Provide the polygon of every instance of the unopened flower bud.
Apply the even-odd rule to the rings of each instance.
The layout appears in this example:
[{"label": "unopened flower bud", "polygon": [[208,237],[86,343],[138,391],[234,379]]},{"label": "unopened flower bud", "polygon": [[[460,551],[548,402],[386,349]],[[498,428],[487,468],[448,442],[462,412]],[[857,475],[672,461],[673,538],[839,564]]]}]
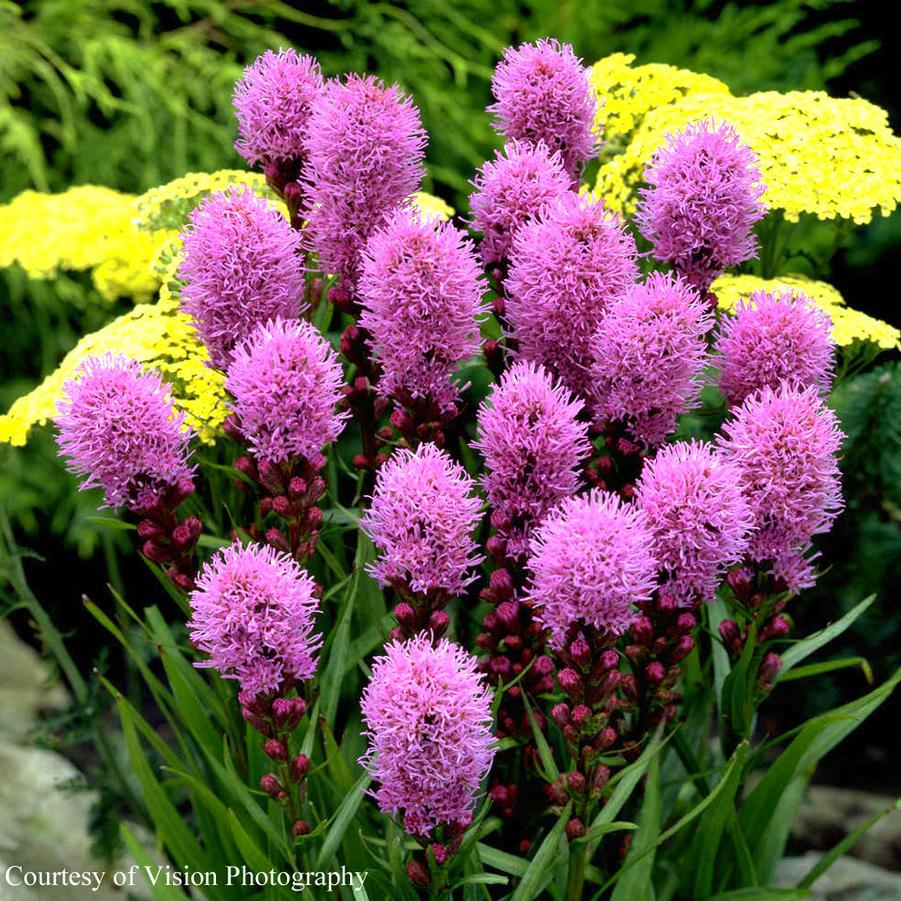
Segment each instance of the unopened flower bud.
[{"label": "unopened flower bud", "polygon": [[558,673],[558,680],[562,690],[575,699],[581,695],[583,687],[581,678],[575,670],[567,667]]},{"label": "unopened flower bud", "polygon": [[407,876],[413,883],[424,887],[429,886],[430,882],[430,878],[427,870],[418,860],[411,860],[407,865],[406,870]]},{"label": "unopened flower bud", "polygon": [[569,706],[565,703],[559,703],[552,708],[551,715],[557,725],[562,728],[570,723],[571,713]]},{"label": "unopened flower bud", "polygon": [[640,644],[646,645],[650,644],[654,636],[654,631],[652,622],[647,616],[641,615],[636,618],[632,625],[632,634],[634,641]]},{"label": "unopened flower bud", "polygon": [[779,614],[771,619],[764,629],[761,636],[762,640],[771,640],[785,637],[789,632],[791,628],[791,624],[788,618]]},{"label": "unopened flower bud", "polygon": [[282,791],[282,788],[276,776],[270,773],[261,777],[260,782],[260,787],[265,793],[274,798],[277,798]]},{"label": "unopened flower bud", "polygon": [[417,624],[417,617],[414,608],[408,602],[399,602],[394,609],[394,615],[400,625],[404,628],[411,631],[415,629]]},{"label": "unopened flower bud", "polygon": [[443,635],[449,625],[450,621],[449,615],[444,610],[434,611],[430,616],[429,621],[429,628],[437,638]]},{"label": "unopened flower bud", "polygon": [[568,774],[566,778],[569,789],[574,793],[578,795],[584,793],[587,783],[584,775],[580,771],[575,771]]},{"label": "unopened flower bud", "polygon": [[577,818],[572,818],[567,823],[565,829],[567,838],[571,841],[584,835],[585,833],[585,827],[583,822]]},{"label": "unopened flower bud", "polygon": [[431,844],[431,850],[436,864],[439,866],[443,865],[448,859],[448,851],[445,845],[438,843]]},{"label": "unopened flower bud", "polygon": [[284,761],[288,761],[288,748],[282,740],[274,738],[270,738],[264,744],[263,749],[265,754],[273,760]]},{"label": "unopened flower bud", "polygon": [[599,731],[593,742],[593,749],[600,752],[606,750],[612,746],[616,741],[618,737],[616,730],[612,726],[608,726]]},{"label": "unopened flower bud", "polygon": [[294,822],[292,826],[292,837],[297,838],[308,834],[311,830],[310,824],[306,820],[300,819]]},{"label": "unopened flower bud", "polygon": [[290,776],[293,781],[300,781],[305,777],[308,771],[310,761],[306,754],[298,754],[292,759],[290,769]]},{"label": "unopened flower bud", "polygon": [[650,684],[655,686],[660,684],[665,677],[666,671],[663,665],[658,661],[653,661],[646,666],[644,674],[646,681]]},{"label": "unopened flower bud", "polygon": [[768,652],[764,657],[760,665],[758,673],[760,680],[766,683],[770,682],[777,676],[781,669],[782,664],[780,656],[774,652]]},{"label": "unopened flower bud", "polygon": [[577,666],[584,667],[591,661],[591,649],[588,643],[584,638],[580,636],[571,643],[568,650],[569,654],[573,661]]}]

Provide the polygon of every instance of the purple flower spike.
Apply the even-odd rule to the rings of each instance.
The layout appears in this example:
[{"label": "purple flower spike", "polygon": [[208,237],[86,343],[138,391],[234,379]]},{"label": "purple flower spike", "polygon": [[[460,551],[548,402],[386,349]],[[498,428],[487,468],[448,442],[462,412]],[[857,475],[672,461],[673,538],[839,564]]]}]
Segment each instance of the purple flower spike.
[{"label": "purple flower spike", "polygon": [[474,483],[463,468],[432,443],[424,443],[414,452],[405,449],[396,452],[378,472],[370,506],[363,516],[361,526],[379,550],[378,560],[369,568],[381,585],[402,584],[415,593],[443,591],[453,596],[460,594],[475,577],[470,570],[480,562],[473,533],[480,519],[480,501],[474,494]]},{"label": "purple flower spike", "polygon": [[190,595],[192,615],[187,627],[196,649],[210,655],[210,659],[195,665],[216,668],[222,677],[239,680],[242,691],[255,695],[279,692],[294,682],[311,679],[316,667],[315,655],[322,643],[321,635],[314,632],[314,621],[319,605],[315,595],[316,583],[296,561],[268,546],[253,544],[243,547],[238,542],[218,552],[203,568],[197,580],[197,588]]},{"label": "purple flower spike", "polygon": [[460,391],[450,382],[458,364],[479,351],[478,318],[485,308],[482,299],[485,285],[471,240],[450,223],[430,221],[407,209],[401,209],[369,241],[364,252],[359,291],[363,310],[358,323],[370,332],[372,350],[384,369],[378,387],[385,396],[433,400],[442,410],[452,406]]},{"label": "purple flower spike", "polygon": [[664,446],[655,457],[646,460],[636,486],[636,501],[645,516],[654,538],[654,550],[664,575],[662,590],[684,605],[712,600],[717,584],[727,567],[740,561],[747,547],[753,520],[749,506],[741,491],[741,472],[733,463],[719,455],[712,446],[693,441]]},{"label": "purple flower spike", "polygon": [[485,266],[506,262],[516,232],[526,221],[538,214],[547,203],[569,192],[571,180],[563,167],[559,152],[550,153],[543,142],[533,143],[510,140],[502,151],[496,151],[494,160],[485,162],[473,182],[475,190],[469,199],[473,214],[472,226],[483,234],[479,250]]},{"label": "purple flower spike", "polygon": [[656,585],[657,562],[654,556],[652,535],[642,512],[621,502],[617,495],[593,489],[589,494],[565,500],[543,520],[532,540],[528,569],[532,572],[526,598],[535,606],[538,620],[551,631],[551,643],[560,648],[572,627],[587,626],[616,635],[624,633],[635,618],[634,604],[649,598]]},{"label": "purple flower spike", "polygon": [[360,761],[379,784],[375,796],[381,810],[394,816],[403,813],[404,828],[410,835],[425,837],[437,826],[463,827],[470,822],[475,796],[492,763],[496,747],[491,729],[491,694],[477,668],[477,660],[457,644],[444,640],[433,645],[429,637],[419,636],[405,642],[391,642],[373,664],[371,681],[364,691],[361,706],[369,750]]},{"label": "purple flower spike", "polygon": [[349,74],[344,81],[329,81],[313,106],[303,174],[307,189],[305,240],[319,253],[321,269],[338,274],[347,290],[354,288],[359,274],[360,253],[368,237],[386,222],[394,210],[417,189],[424,174],[423,159],[427,140],[416,105],[395,85],[388,87],[374,77]]},{"label": "purple flower spike", "polygon": [[836,457],[844,437],[834,413],[823,402],[814,386],[801,387],[783,383],[776,391],[767,387],[747,398],[723,427],[724,435],[718,440],[724,454],[741,471],[741,485],[755,519],[755,531],[751,538],[750,553],[752,560],[771,563],[774,575],[784,580],[791,591],[796,592],[814,583],[811,558],[805,558],[813,536],[828,531],[843,506],[840,490],[840,476]]},{"label": "purple flower spike", "polygon": [[283,216],[247,187],[210,195],[191,214],[191,223],[183,233],[184,257],[178,276],[186,282],[181,294],[182,309],[193,318],[201,339],[209,351],[211,367],[227,370],[235,343],[250,335],[257,326],[275,318],[295,319],[303,310],[304,268],[300,253],[300,236]]},{"label": "purple flower spike", "polygon": [[666,144],[656,151],[645,173],[648,188],[642,189],[636,217],[641,232],[653,245],[655,259],[671,264],[698,289],[706,291],[712,281],[726,269],[756,256],[756,242],[751,228],[765,213],[760,198],[764,191],[755,153],[744,144],[731,126],[704,120],[687,125],[683,131],[667,135]]},{"label": "purple flower spike", "polygon": [[275,51],[267,50],[245,69],[242,79],[234,86],[233,105],[237,116],[239,136],[234,149],[252,165],[275,166],[286,163],[296,163],[303,158],[312,104],[322,89],[322,77],[318,61],[310,56],[297,54],[293,49]]},{"label": "purple flower spike", "polygon": [[599,418],[622,422],[635,440],[651,447],[658,445],[676,428],[678,416],[696,405],[702,386],[702,376],[707,354],[706,334],[714,323],[707,305],[687,283],[660,273],[653,273],[607,309],[596,335],[593,349],[592,386],[595,413]]},{"label": "purple flower spike", "polygon": [[605,308],[631,287],[638,275],[636,245],[616,215],[607,211],[602,203],[570,193],[549,204],[541,215],[520,228],[514,237],[509,273],[505,285],[508,294],[506,314],[523,358],[544,364],[571,389],[583,397],[588,394],[594,337]]},{"label": "purple flower spike", "polygon": [[509,48],[496,69],[491,86],[496,102],[487,109],[496,115],[496,129],[505,136],[535,144],[542,142],[551,150],[560,152],[564,167],[572,180],[577,178],[582,164],[597,155],[598,135],[595,124],[598,102],[590,82],[588,72],[569,44],[561,44],[552,38]]},{"label": "purple flower spike", "polygon": [[814,386],[823,394],[828,393],[834,373],[834,346],[831,336],[831,322],[827,313],[802,294],[795,295],[791,292],[772,294],[762,290],[751,293],[747,301],[737,304],[734,317],[723,317],[715,349],[720,353],[720,389],[731,406],[741,404],[749,395],[764,387],[777,388],[782,381]]},{"label": "purple flower spike", "polygon": [[306,321],[275,320],[261,326],[243,343],[237,347],[228,370],[226,387],[234,398],[234,408],[239,417],[241,429],[258,459],[276,463],[286,462],[293,457],[311,458],[340,435],[349,412],[336,412],[343,385],[343,370],[335,352],[315,327]]},{"label": "purple flower spike", "polygon": [[507,555],[513,558],[523,557],[527,552],[531,530],[558,501],[574,494],[580,485],[579,466],[592,450],[587,436],[588,426],[577,418],[583,406],[564,386],[557,384],[543,368],[530,363],[517,362],[505,373],[479,411],[479,440],[472,445],[484,455],[488,474],[483,478],[489,502],[500,519],[509,521],[509,527],[497,530],[507,541]]},{"label": "purple flower spike", "polygon": [[142,508],[170,487],[192,478],[193,468],[188,463],[191,432],[184,427],[184,415],[173,410],[171,390],[155,370],[144,371],[138,362],[110,353],[103,356],[85,358],[72,379],[65,383],[55,422],[59,430],[57,437],[60,455],[68,457],[67,469],[84,478],[79,488],[102,487],[107,507]]}]

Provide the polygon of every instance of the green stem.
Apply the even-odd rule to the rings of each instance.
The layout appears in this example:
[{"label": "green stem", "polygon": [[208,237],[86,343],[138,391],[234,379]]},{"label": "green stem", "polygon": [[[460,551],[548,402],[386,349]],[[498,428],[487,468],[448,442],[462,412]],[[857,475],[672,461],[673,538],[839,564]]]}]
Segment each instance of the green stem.
[{"label": "green stem", "polygon": [[590,842],[586,841],[572,842],[570,854],[570,862],[565,897],[569,901],[579,901],[583,898],[585,875],[585,870],[589,853]]}]

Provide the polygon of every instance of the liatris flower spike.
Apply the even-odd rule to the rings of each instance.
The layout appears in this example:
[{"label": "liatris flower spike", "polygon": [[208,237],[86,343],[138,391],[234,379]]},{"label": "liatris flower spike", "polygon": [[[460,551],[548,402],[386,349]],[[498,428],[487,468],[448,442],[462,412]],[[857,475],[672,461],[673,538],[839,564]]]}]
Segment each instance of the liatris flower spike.
[{"label": "liatris flower spike", "polygon": [[715,347],[719,354],[720,390],[730,405],[739,405],[751,394],[764,387],[778,388],[782,381],[815,386],[822,395],[829,391],[834,373],[834,345],[830,335],[831,323],[828,314],[803,294],[788,292],[774,294],[761,290],[752,293],[746,302],[742,301],[735,308],[733,317],[723,317]]},{"label": "liatris flower spike", "polygon": [[549,204],[538,218],[522,226],[515,235],[506,285],[507,295],[507,318],[523,358],[543,364],[580,396],[587,396],[591,384],[590,370],[595,334],[605,308],[628,289],[638,277],[636,245],[615,214],[608,212],[602,203],[571,193]]},{"label": "liatris flower spike", "polygon": [[503,376],[478,412],[479,439],[472,445],[483,454],[488,472],[483,479],[494,521],[499,524],[497,533],[506,541],[506,555],[519,560],[526,554],[532,528],[563,498],[574,495],[580,484],[579,467],[591,452],[587,424],[578,419],[583,404],[563,386],[556,383],[543,367],[528,362],[516,362]]},{"label": "liatris flower spike", "polygon": [[495,751],[492,733],[491,695],[477,669],[477,660],[460,646],[445,640],[434,643],[425,635],[386,645],[385,654],[373,661],[371,681],[364,691],[361,707],[369,749],[361,761],[377,782],[376,798],[381,810],[394,815],[403,814],[404,829],[413,836],[428,838],[437,826],[464,827],[470,822],[476,793],[492,762]]},{"label": "liatris flower spike", "polygon": [[497,66],[491,85],[496,102],[487,109],[496,115],[496,129],[505,136],[535,144],[542,142],[551,150],[560,152],[564,167],[572,180],[576,180],[583,164],[597,154],[598,137],[595,120],[598,103],[585,68],[570,45],[548,39],[507,49],[503,59]]},{"label": "liatris flower spike", "polygon": [[645,173],[645,180],[650,187],[642,189],[636,217],[641,233],[652,243],[654,258],[669,263],[695,287],[706,293],[713,280],[727,268],[752,258],[757,252],[752,227],[766,212],[760,200],[764,190],[755,154],[729,125],[703,120],[688,125],[682,132],[667,135],[666,144],[656,151]]},{"label": "liatris flower spike", "polygon": [[227,375],[226,387],[234,399],[233,405],[241,431],[254,455],[261,461],[284,463],[295,457],[315,458],[324,446],[335,440],[343,430],[348,413],[337,411],[344,379],[343,370],[335,352],[317,329],[308,322],[278,319],[258,327],[250,337],[236,348]]},{"label": "liatris flower spike", "polygon": [[479,249],[483,263],[487,266],[497,265],[504,268],[517,230],[529,219],[538,214],[546,204],[568,192],[572,183],[564,169],[559,153],[549,151],[543,142],[532,144],[524,141],[510,140],[501,151],[496,151],[494,160],[484,163],[472,183],[475,190],[470,196],[473,228],[482,233]]},{"label": "liatris flower spike", "polygon": [[314,618],[318,610],[317,586],[301,566],[289,557],[268,546],[253,544],[244,547],[236,543],[219,551],[203,568],[197,580],[197,588],[189,595],[192,613],[188,628],[194,646],[210,658],[196,665],[216,668],[222,677],[239,680],[241,691],[250,696],[287,692],[296,681],[306,681],[313,676],[316,665],[315,655],[323,640],[314,630]]},{"label": "liatris flower spike", "polygon": [[318,251],[321,270],[339,275],[340,287],[332,290],[331,298],[348,305],[359,274],[359,257],[366,240],[419,185],[424,173],[423,162],[426,138],[416,106],[397,86],[385,87],[379,79],[351,74],[342,81],[329,81],[313,105],[303,176],[307,191],[305,238],[309,247]]},{"label": "liatris flower spike", "polygon": [[636,285],[608,307],[597,330],[592,347],[591,388],[593,410],[597,418],[622,423],[633,439],[649,447],[657,446],[676,428],[678,416],[695,406],[702,388],[702,376],[707,354],[706,334],[714,324],[708,307],[687,283],[661,273],[651,273],[643,284]]},{"label": "liatris flower spike", "polygon": [[282,192],[286,181],[297,179],[304,150],[312,104],[321,91],[323,84],[319,63],[315,58],[290,49],[277,52],[267,50],[249,66],[235,86],[233,104],[237,117],[239,135],[234,148],[252,165],[261,165],[275,188]]},{"label": "liatris flower spike", "polygon": [[260,325],[275,318],[295,319],[303,309],[304,269],[300,253],[300,237],[280,213],[248,188],[233,188],[224,193],[212,194],[192,212],[190,226],[182,233],[184,258],[177,275],[185,282],[181,295],[182,309],[194,319],[197,330],[210,355],[210,365],[223,371],[227,369],[235,344],[247,337]]},{"label": "liatris flower spike", "polygon": [[[474,578],[472,570],[480,561],[473,535],[480,518],[480,501],[474,493],[474,483],[463,468],[432,443],[423,443],[415,452],[403,449],[394,453],[378,472],[369,509],[362,515],[361,526],[380,552],[370,570],[382,586],[392,585],[405,601],[397,612],[402,626],[408,631],[426,627],[431,613],[439,610],[452,597],[459,595]],[[447,626],[443,614],[437,632]],[[412,602],[419,609],[406,611]]]},{"label": "liatris flower spike", "polygon": [[173,489],[182,497],[192,491],[193,467],[189,464],[191,432],[185,428],[183,414],[174,411],[170,389],[155,370],[144,371],[138,362],[110,353],[103,356],[87,358],[79,367],[74,378],[65,383],[55,422],[58,429],[57,442],[60,454],[69,458],[66,468],[84,478],[80,488],[102,487],[106,505],[139,510],[154,506]]},{"label": "liatris flower spike", "polygon": [[539,620],[550,630],[552,645],[559,648],[580,628],[593,628],[603,635],[621,635],[635,618],[634,604],[648,598],[655,587],[658,562],[653,553],[653,538],[644,514],[609,492],[594,490],[589,494],[565,500],[543,520],[532,540],[528,566],[531,576],[526,599],[535,606]]},{"label": "liatris flower spike", "polygon": [[815,386],[801,387],[783,383],[776,391],[768,387],[748,397],[725,424],[719,442],[723,453],[740,471],[742,489],[750,505],[755,521],[755,530],[751,538],[750,558],[761,564],[771,564],[774,577],[782,580],[793,593],[814,583],[811,559],[806,557],[813,536],[828,531],[842,507],[839,470],[836,457],[843,438],[836,416],[821,400]]},{"label": "liatris flower spike", "polygon": [[370,238],[364,253],[359,292],[362,308],[359,325],[370,332],[370,344],[383,369],[377,386],[381,395],[394,398],[410,409],[418,403],[435,403],[439,413],[446,413],[459,397],[459,390],[451,381],[458,364],[479,351],[479,318],[484,310],[482,296],[485,286],[471,240],[450,223],[429,221],[410,209],[399,209],[387,224]]},{"label": "liatris flower spike", "polygon": [[661,590],[683,605],[691,606],[699,602],[712,600],[716,586],[727,567],[740,561],[747,548],[753,519],[748,503],[741,491],[741,471],[709,445],[693,441],[663,446],[655,456],[646,461],[636,486],[636,504],[643,512],[653,538],[653,549],[663,574]]}]

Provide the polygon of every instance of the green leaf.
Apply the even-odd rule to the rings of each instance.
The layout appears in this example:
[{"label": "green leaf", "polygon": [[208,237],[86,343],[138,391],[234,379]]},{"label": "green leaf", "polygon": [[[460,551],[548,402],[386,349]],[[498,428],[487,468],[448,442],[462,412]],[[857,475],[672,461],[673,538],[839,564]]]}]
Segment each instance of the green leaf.
[{"label": "green leaf", "polygon": [[339,847],[348,828],[353,820],[364,797],[371,778],[368,773],[363,773],[346,795],[331,821],[316,860],[316,870],[323,870],[331,862]]},{"label": "green leaf", "polygon": [[539,728],[526,692],[521,692],[521,698],[525,707],[544,772],[543,775],[547,782],[552,782],[559,778],[559,770],[543,731]]},{"label": "green leaf", "polygon": [[846,657],[795,668],[788,674],[779,680],[784,682],[813,677],[847,668],[859,668],[869,684],[873,684],[873,674],[871,666],[865,658],[858,656],[854,657]]},{"label": "green leaf", "polygon": [[494,848],[479,842],[476,847],[480,859],[485,865],[513,876],[523,876],[527,870],[530,862],[526,859]]},{"label": "green leaf", "polygon": [[786,888],[750,887],[719,894],[709,899],[709,901],[787,901],[807,897],[810,893],[805,890]]},{"label": "green leaf", "polygon": [[359,568],[355,568],[353,576],[346,592],[339,621],[333,632],[327,655],[327,664],[320,680],[321,714],[330,727],[334,725],[344,675],[347,670],[347,659],[350,648],[350,633],[351,621],[359,580]]},{"label": "green leaf", "polygon": [[145,877],[144,881],[146,886],[156,901],[189,901],[189,896],[184,893],[177,887],[169,884],[163,879],[157,880],[155,886],[146,874],[160,865],[151,858],[145,848],[125,823],[120,823],[120,834],[139,868],[139,872]]},{"label": "green leaf", "polygon": [[526,870],[512,897],[512,901],[528,901],[540,897],[545,887],[552,877],[553,870],[568,858],[559,851],[566,823],[570,817],[571,805],[567,804],[557,821],[545,838]]}]

